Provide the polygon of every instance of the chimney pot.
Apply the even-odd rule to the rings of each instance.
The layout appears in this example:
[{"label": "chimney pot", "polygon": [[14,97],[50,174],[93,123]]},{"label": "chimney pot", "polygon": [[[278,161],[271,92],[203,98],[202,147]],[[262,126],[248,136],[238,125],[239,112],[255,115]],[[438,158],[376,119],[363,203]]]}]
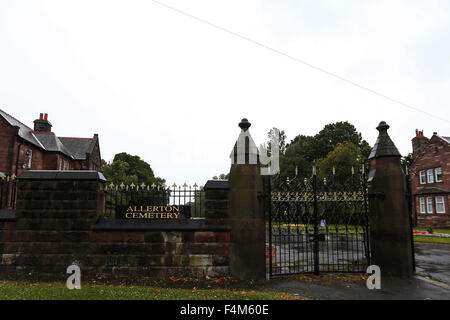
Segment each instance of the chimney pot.
[{"label": "chimney pot", "polygon": [[40,118],[38,119],[42,120],[43,118],[43,113],[40,113]]},{"label": "chimney pot", "polygon": [[46,112],[44,115],[44,120],[48,120],[48,115]]}]

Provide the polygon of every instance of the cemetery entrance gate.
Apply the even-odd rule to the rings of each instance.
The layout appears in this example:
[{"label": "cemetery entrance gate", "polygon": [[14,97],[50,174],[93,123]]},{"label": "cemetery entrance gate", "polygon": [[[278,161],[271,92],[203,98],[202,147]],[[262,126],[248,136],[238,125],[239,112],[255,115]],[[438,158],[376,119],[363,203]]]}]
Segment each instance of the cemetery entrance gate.
[{"label": "cemetery entrance gate", "polygon": [[265,176],[266,222],[266,239],[268,239],[268,265],[270,277],[290,274],[330,272],[345,273],[365,273],[367,267],[370,263],[370,251],[368,231],[368,197],[366,183],[366,175],[363,168],[360,173],[352,168],[351,174],[339,176],[334,168],[329,176],[320,176],[314,167],[311,177],[307,178],[295,177],[290,179],[282,176]]}]

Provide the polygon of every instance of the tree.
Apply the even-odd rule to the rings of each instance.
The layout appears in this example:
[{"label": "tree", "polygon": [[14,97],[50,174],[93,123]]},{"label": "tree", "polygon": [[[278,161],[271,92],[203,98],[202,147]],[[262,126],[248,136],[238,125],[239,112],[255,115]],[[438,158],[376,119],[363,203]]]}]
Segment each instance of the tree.
[{"label": "tree", "polygon": [[371,148],[367,141],[363,140],[361,134],[357,132],[355,127],[348,122],[335,122],[337,123],[328,124],[317,134],[313,136],[298,135],[286,146],[286,150],[284,154],[280,159],[280,174],[284,176],[292,176],[295,172],[296,166],[299,175],[307,176],[311,174],[311,169],[314,164],[318,164],[320,160],[325,158],[340,144],[347,142],[351,143],[359,149],[361,158],[368,164],[368,158]]},{"label": "tree", "polygon": [[227,180],[229,178],[229,174],[220,174],[219,176],[215,176],[211,179],[216,180]]},{"label": "tree", "polygon": [[414,159],[413,160],[413,155],[412,153],[408,153],[408,155],[403,157],[402,157],[401,161],[401,165],[405,174],[412,166]]},{"label": "tree", "polygon": [[[279,130],[278,128],[274,127],[267,132],[268,140],[266,144],[266,147],[268,151],[270,157],[272,148],[271,141],[275,138],[277,138],[279,142],[278,146],[279,148],[279,154],[282,155],[285,153],[286,149],[286,135],[284,130]],[[278,137],[274,137],[277,129],[279,133]]]},{"label": "tree", "polygon": [[165,180],[159,177],[155,177],[154,173],[150,165],[138,156],[134,156],[123,152],[115,155],[112,162],[108,163],[103,159],[102,162],[103,173],[109,183],[119,184],[123,183],[127,185],[132,183],[137,184],[143,183],[147,185],[153,185],[151,184],[161,185],[165,183]]},{"label": "tree", "polygon": [[355,173],[361,169],[365,161],[361,150],[358,146],[351,142],[344,142],[337,145],[335,149],[329,153],[326,157],[318,161],[318,171],[320,179],[326,178],[329,181],[334,180],[343,183],[352,176],[352,167]]},{"label": "tree", "polygon": [[368,143],[364,140],[362,138],[361,134],[357,132],[356,128],[351,124],[346,121],[344,122],[338,122],[326,125],[314,138],[315,142],[314,147],[315,158],[316,160],[324,158],[332,151],[336,148],[338,144],[345,142],[350,142],[357,146],[361,148],[364,154],[367,153],[367,157],[370,152],[370,148]]}]

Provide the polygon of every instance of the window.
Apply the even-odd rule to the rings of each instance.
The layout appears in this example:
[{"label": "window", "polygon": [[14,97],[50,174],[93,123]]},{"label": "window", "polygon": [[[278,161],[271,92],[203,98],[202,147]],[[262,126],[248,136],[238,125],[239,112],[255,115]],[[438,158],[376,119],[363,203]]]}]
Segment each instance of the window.
[{"label": "window", "polygon": [[428,214],[432,214],[433,212],[433,204],[432,197],[427,197],[427,212]]},{"label": "window", "polygon": [[435,177],[436,182],[442,182],[442,169],[440,168],[436,168],[435,171]]},{"label": "window", "polygon": [[426,182],[426,173],[423,169],[423,171],[420,171],[420,184],[425,184]]},{"label": "window", "polygon": [[32,150],[30,150],[32,149],[28,150],[28,168],[31,169],[32,165]]},{"label": "window", "polygon": [[428,183],[434,183],[434,170],[432,169],[428,169],[427,172],[428,179],[427,180]]},{"label": "window", "polygon": [[441,214],[445,213],[445,201],[443,196],[437,196],[435,197],[436,207],[436,213],[440,213]]},{"label": "window", "polygon": [[420,212],[421,214],[425,214],[426,212],[425,202],[425,198],[421,197],[420,200]]}]

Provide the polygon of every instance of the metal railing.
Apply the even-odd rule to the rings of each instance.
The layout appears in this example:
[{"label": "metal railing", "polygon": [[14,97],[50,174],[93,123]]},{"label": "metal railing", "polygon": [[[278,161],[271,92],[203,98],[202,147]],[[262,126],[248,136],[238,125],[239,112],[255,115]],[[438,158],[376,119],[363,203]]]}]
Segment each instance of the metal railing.
[{"label": "metal railing", "polygon": [[17,187],[17,180],[15,175],[2,174],[0,177],[0,209],[15,209],[16,205]]},{"label": "metal railing", "polygon": [[269,200],[267,208],[269,248],[271,252],[269,259],[269,272],[271,276],[288,274],[330,272],[347,272],[364,273],[370,262],[369,225],[368,218],[368,199],[366,181],[366,173],[364,169],[358,171],[352,168],[348,175],[343,177],[335,177],[334,173],[327,177],[319,177],[314,167],[312,176],[303,178],[296,176],[290,179],[286,177],[278,176],[269,177],[266,181],[266,192]]},{"label": "metal railing", "polygon": [[105,187],[104,212],[102,216],[106,219],[119,219],[124,218],[124,213],[130,208],[140,208],[142,211],[157,212],[160,207],[171,207],[176,206],[183,218],[205,218],[205,197],[203,188],[196,184],[190,185],[185,184],[181,185],[174,184],[169,187],[165,185],[147,185],[143,183],[139,184],[132,183],[128,185],[123,183],[119,184],[107,183]]}]

